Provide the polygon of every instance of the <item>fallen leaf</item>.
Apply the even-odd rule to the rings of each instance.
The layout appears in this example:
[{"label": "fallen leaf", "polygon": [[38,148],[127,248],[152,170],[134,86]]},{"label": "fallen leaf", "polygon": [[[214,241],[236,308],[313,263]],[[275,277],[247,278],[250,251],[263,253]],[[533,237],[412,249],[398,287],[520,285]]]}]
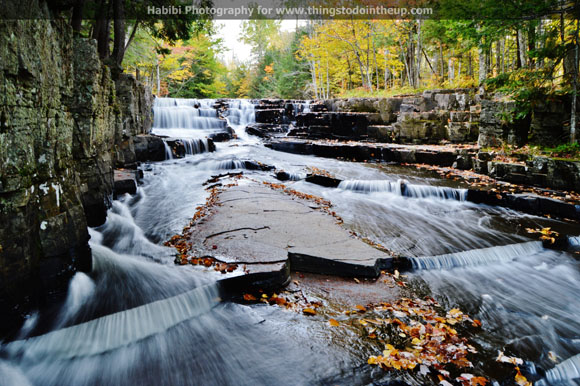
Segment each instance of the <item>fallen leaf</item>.
[{"label": "fallen leaf", "polygon": [[313,309],[308,307],[303,309],[303,313],[307,315],[315,315],[316,313],[317,312]]},{"label": "fallen leaf", "polygon": [[472,386],[484,386],[487,384],[488,380],[484,377],[472,377],[470,381]]},{"label": "fallen leaf", "polygon": [[339,326],[339,322],[337,320],[333,319],[329,319],[329,324],[334,327],[335,327]]},{"label": "fallen leaf", "polygon": [[250,294],[244,294],[243,297],[245,301],[255,301],[257,300],[256,297]]},{"label": "fallen leaf", "polygon": [[516,372],[515,378],[516,384],[520,386],[532,386],[532,383],[529,382],[526,377],[521,374],[519,367],[515,367],[517,374]]}]

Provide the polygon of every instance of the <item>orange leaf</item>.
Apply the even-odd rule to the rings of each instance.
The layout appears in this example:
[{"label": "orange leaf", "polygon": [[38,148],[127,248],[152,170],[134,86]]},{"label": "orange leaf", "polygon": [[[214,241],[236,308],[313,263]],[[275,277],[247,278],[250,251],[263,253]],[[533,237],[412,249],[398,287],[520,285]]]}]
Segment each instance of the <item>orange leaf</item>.
[{"label": "orange leaf", "polygon": [[303,313],[309,315],[315,315],[316,313],[317,312],[313,309],[308,307],[303,309]]},{"label": "orange leaf", "polygon": [[484,377],[472,377],[470,381],[472,386],[485,386],[487,383],[488,382],[486,378]]},{"label": "orange leaf", "polygon": [[284,305],[288,302],[287,301],[286,299],[281,297],[276,297],[278,298],[274,298],[276,299],[274,300],[276,304],[280,305]]},{"label": "orange leaf", "polygon": [[243,297],[245,301],[256,301],[256,297],[250,294],[244,294]]},{"label": "orange leaf", "polygon": [[361,305],[356,305],[355,308],[360,311],[365,312],[367,311],[366,307],[365,307]]},{"label": "orange leaf", "polygon": [[339,326],[339,322],[337,320],[333,319],[329,319],[329,324],[334,327],[335,327]]}]

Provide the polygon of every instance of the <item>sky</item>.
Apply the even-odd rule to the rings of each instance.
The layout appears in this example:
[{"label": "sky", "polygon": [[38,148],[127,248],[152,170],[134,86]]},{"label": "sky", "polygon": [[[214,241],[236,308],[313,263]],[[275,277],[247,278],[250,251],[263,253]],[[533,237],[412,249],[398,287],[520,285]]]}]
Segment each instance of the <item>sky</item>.
[{"label": "sky", "polygon": [[[219,29],[216,37],[223,39],[223,44],[226,50],[222,55],[222,58],[228,63],[232,61],[234,57],[239,61],[244,62],[251,58],[251,47],[243,43],[238,40],[241,32],[241,25],[244,20],[221,20],[216,23]],[[281,30],[286,31],[294,31],[296,28],[296,20],[281,20]]]}]

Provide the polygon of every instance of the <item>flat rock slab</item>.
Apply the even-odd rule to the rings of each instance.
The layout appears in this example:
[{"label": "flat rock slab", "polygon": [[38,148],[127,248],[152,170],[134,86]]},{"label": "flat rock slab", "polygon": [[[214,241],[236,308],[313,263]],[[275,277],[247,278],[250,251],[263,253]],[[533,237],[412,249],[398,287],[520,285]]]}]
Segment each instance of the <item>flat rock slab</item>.
[{"label": "flat rock slab", "polygon": [[320,205],[312,201],[301,199],[257,183],[252,182],[245,185],[232,187],[221,193],[219,199],[220,205],[214,208],[212,215],[197,224],[191,238],[194,244],[193,251],[199,256],[210,256],[227,263],[245,264],[250,273],[255,270],[263,272],[262,264],[274,267],[289,265],[292,270],[346,276],[377,277],[381,270],[391,267],[392,258],[387,254],[374,248],[354,237],[337,223],[335,218],[322,211]]},{"label": "flat rock slab", "polygon": [[131,194],[135,194],[137,190],[137,176],[135,171],[131,170],[114,170],[114,199],[126,193]]}]

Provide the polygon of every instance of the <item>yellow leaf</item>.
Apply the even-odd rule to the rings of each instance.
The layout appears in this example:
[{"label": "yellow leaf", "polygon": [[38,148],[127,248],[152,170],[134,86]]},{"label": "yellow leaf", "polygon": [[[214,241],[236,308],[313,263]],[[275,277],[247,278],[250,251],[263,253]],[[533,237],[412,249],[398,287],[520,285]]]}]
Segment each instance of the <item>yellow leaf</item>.
[{"label": "yellow leaf", "polygon": [[416,338],[416,337],[412,339],[412,344],[415,345],[420,345],[422,342],[422,340],[418,338]]},{"label": "yellow leaf", "polygon": [[528,382],[527,378],[522,375],[518,366],[516,368],[517,374],[516,372],[515,378],[516,384],[518,384],[520,386],[531,386],[533,385],[529,382]]},{"label": "yellow leaf", "polygon": [[338,321],[334,319],[330,319],[329,322],[330,325],[334,327],[339,326],[339,322]]},{"label": "yellow leaf", "polygon": [[308,307],[303,309],[303,313],[309,315],[315,315],[316,313],[317,312],[313,309]]}]

